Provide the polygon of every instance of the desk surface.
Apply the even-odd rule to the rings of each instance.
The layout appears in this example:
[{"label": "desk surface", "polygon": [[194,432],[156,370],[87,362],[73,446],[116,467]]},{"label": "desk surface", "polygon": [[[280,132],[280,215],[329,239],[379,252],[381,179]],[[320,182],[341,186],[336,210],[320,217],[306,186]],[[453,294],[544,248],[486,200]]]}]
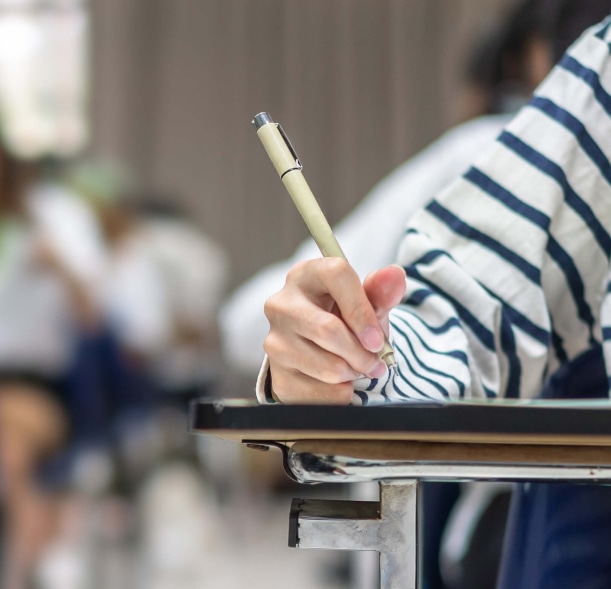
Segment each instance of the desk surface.
[{"label": "desk surface", "polygon": [[517,402],[501,401],[487,402],[427,403],[413,402],[396,405],[383,405],[364,407],[350,406],[298,405],[270,405],[262,406],[250,401],[198,399],[191,404],[190,425],[193,432],[239,441],[265,441],[288,442],[317,439],[336,440],[394,440],[436,442],[587,445],[611,446],[611,401],[592,401],[568,402],[555,401]]}]

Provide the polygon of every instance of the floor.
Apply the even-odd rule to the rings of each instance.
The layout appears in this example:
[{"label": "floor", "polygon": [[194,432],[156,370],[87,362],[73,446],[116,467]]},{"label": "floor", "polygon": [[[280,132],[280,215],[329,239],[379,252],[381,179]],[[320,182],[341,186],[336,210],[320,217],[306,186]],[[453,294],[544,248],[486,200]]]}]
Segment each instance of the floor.
[{"label": "floor", "polygon": [[[41,563],[37,575],[37,586],[41,589],[272,589],[343,589],[354,586],[347,581],[349,553],[288,548],[288,517],[292,497],[312,497],[337,498],[343,494],[343,489],[293,485],[283,478],[277,479],[270,462],[243,457],[242,450],[224,448],[212,450],[213,459],[204,459],[202,469],[197,463],[176,459],[165,462],[144,477],[131,497],[108,493],[76,492],[63,505],[61,532]],[[280,481],[280,489],[269,485],[269,480]]]}]

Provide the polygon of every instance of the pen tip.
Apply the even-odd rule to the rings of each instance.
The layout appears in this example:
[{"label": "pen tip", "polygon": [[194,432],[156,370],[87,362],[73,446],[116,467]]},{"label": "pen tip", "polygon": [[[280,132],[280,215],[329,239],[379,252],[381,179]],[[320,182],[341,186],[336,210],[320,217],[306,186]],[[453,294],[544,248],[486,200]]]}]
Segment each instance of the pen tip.
[{"label": "pen tip", "polygon": [[396,365],[396,360],[394,354],[393,349],[389,343],[387,342],[382,350],[379,354],[380,359],[390,368]]}]

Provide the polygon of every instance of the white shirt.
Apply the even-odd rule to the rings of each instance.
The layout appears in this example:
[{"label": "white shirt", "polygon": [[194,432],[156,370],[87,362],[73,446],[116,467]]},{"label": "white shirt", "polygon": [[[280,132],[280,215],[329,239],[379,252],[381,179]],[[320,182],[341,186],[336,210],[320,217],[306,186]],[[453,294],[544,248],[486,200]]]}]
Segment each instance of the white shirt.
[{"label": "white shirt", "polygon": [[[153,367],[156,375],[169,387],[183,387],[197,385],[216,375],[219,367],[218,352],[214,353],[212,343],[216,344],[216,315],[227,284],[228,272],[228,257],[221,247],[198,228],[182,220],[146,218],[139,223],[138,238],[154,263],[163,292],[165,317],[168,322],[166,339],[157,351]],[[186,339],[174,336],[174,328],[181,325],[189,327],[195,337]]]},{"label": "white shirt", "polygon": [[70,296],[61,280],[37,260],[36,247],[41,239],[58,253],[79,279],[93,285],[102,260],[101,245],[95,221],[87,208],[72,193],[52,184],[43,184],[34,188],[25,199],[30,222],[12,221],[2,227],[3,244],[0,263],[0,369],[30,371],[51,377],[59,375],[68,365],[73,350],[75,326]]}]

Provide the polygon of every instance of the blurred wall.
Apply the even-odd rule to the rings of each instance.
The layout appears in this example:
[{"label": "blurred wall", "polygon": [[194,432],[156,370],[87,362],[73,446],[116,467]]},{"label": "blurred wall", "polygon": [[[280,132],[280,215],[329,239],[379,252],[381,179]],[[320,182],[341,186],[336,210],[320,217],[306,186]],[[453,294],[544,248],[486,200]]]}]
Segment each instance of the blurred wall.
[{"label": "blurred wall", "polygon": [[123,158],[133,166],[146,188],[166,191],[188,207],[204,230],[226,247],[232,259],[232,284],[236,284],[268,262],[288,256],[307,231],[266,157],[250,123],[252,116],[265,109],[286,128],[304,164],[305,174],[332,223],[340,219],[381,177],[456,121],[462,70],[467,52],[481,33],[501,16],[510,0],[93,0],[93,153]]}]

